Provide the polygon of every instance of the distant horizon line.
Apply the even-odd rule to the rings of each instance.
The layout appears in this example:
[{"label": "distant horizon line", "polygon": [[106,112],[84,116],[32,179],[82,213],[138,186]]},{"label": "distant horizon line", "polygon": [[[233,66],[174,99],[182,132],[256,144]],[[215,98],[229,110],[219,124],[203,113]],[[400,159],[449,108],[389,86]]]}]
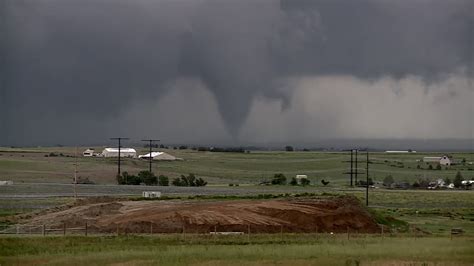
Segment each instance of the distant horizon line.
[{"label": "distant horizon line", "polygon": [[[298,150],[308,149],[309,150],[341,150],[355,148],[368,148],[375,151],[398,150],[415,150],[419,152],[428,151],[465,151],[474,152],[474,139],[460,138],[415,139],[385,138],[371,139],[353,138],[355,139],[341,138],[334,138],[332,139],[323,139],[316,141],[294,141],[252,142],[233,143],[224,141],[216,141],[212,143],[208,141],[197,142],[189,141],[178,142],[176,141],[164,142],[166,141],[156,143],[158,146],[163,145],[169,147],[187,146],[188,148],[209,147],[232,148],[244,148],[248,150],[285,150],[285,146],[291,146]],[[68,142],[55,144],[25,145],[0,145],[0,147],[21,148],[54,147],[75,147],[114,146],[115,142],[107,140],[103,142],[78,143],[76,146]],[[121,145],[123,146],[145,146],[137,137],[137,140],[132,139]]]}]

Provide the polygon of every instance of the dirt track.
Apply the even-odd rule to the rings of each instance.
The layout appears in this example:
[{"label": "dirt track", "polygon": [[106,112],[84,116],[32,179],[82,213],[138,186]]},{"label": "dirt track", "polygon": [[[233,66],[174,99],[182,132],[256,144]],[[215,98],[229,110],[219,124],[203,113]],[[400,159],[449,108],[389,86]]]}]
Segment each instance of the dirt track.
[{"label": "dirt track", "polygon": [[378,232],[379,228],[374,220],[355,198],[349,197],[342,198],[316,199],[243,200],[223,201],[121,201],[87,204],[37,216],[28,221],[28,225],[40,225],[44,224],[49,227],[62,228],[64,221],[68,227],[82,226],[87,222],[90,229],[99,232],[109,233],[116,232],[118,227],[120,232],[135,233],[175,233],[182,232],[205,233],[213,231],[236,231],[247,232],[249,228],[254,233],[297,232],[344,232],[348,229],[363,232]]}]

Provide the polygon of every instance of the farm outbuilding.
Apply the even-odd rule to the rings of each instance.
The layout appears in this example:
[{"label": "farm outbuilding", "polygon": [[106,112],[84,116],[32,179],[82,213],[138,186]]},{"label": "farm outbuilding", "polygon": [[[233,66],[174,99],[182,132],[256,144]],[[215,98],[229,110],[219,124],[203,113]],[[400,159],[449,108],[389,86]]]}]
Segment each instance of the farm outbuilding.
[{"label": "farm outbuilding", "polygon": [[92,149],[88,149],[84,151],[83,154],[84,157],[90,157],[94,156],[94,151],[96,150]]},{"label": "farm outbuilding", "polygon": [[308,178],[307,175],[296,175],[296,179],[299,180],[304,178],[307,179]]},{"label": "farm outbuilding", "polygon": [[[124,157],[135,158],[136,156],[136,150],[132,148],[121,148],[120,151],[120,157]],[[117,148],[105,148],[102,153],[102,156],[105,157],[118,157],[119,155],[119,149]]]},{"label": "farm outbuilding", "polygon": [[[153,152],[152,151],[151,156],[153,159],[154,160],[171,161],[177,160],[177,158],[176,157],[164,152]],[[150,153],[147,154],[138,156],[140,157],[138,158],[145,159],[149,159],[150,157]]]}]

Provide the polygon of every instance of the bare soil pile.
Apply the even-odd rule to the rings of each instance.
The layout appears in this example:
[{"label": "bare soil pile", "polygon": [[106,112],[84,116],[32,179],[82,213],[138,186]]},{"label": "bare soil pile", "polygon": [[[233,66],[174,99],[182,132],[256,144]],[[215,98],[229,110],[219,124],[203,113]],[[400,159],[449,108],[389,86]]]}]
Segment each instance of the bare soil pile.
[{"label": "bare soil pile", "polygon": [[64,222],[69,227],[83,226],[87,222],[89,228],[97,232],[110,233],[118,231],[129,233],[178,233],[184,231],[188,233],[205,233],[214,231],[225,232],[233,231],[246,232],[250,229],[252,233],[303,232],[343,232],[347,230],[370,233],[378,232],[379,228],[373,217],[363,208],[358,200],[352,197],[340,197],[339,198],[311,199],[244,200],[226,201],[121,201],[94,203],[71,207],[71,208],[34,217],[26,223],[30,225],[45,225],[51,228],[62,228]]}]

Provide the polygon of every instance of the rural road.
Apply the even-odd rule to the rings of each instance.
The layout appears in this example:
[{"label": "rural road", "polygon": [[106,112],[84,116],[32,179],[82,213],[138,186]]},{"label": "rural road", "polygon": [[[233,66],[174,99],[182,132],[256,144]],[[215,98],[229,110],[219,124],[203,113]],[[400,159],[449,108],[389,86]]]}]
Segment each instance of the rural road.
[{"label": "rural road", "polygon": [[[159,186],[143,186],[121,185],[89,185],[77,184],[77,193],[79,197],[98,196],[141,196],[143,191],[160,191],[162,195],[175,196],[198,195],[250,195],[267,194],[290,193],[302,193],[306,192],[311,193],[321,192],[342,191],[341,189],[333,188],[297,187],[281,186],[241,186],[237,187],[219,186],[193,187]],[[12,185],[0,186],[0,199],[25,198],[74,197],[74,184],[52,183],[17,183]],[[358,189],[350,189],[353,191]]]}]

